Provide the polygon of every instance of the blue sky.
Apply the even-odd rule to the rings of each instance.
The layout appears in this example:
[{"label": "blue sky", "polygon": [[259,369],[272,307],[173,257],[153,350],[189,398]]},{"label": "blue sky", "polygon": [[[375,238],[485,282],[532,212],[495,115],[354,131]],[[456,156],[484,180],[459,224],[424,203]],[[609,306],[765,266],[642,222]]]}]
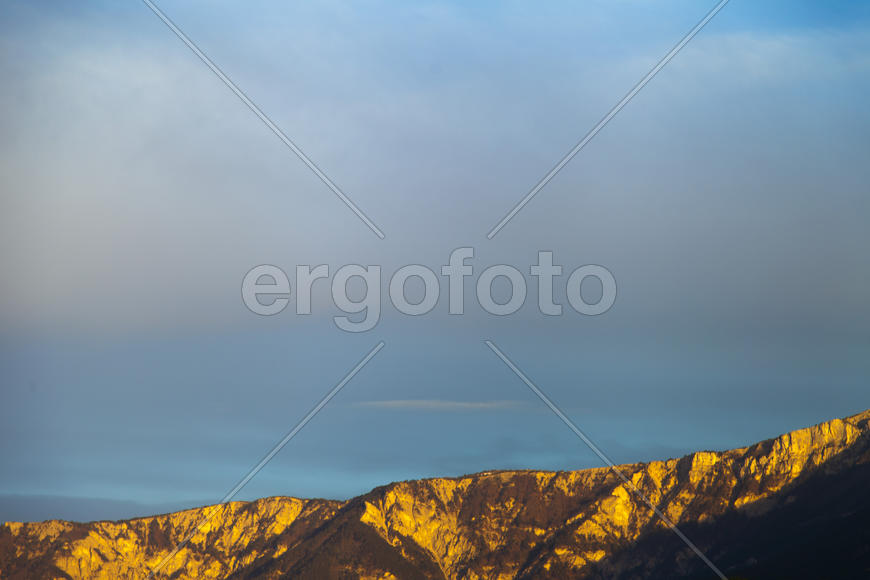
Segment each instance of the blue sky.
[{"label": "blue sky", "polygon": [[[868,407],[870,291],[868,168],[870,9],[860,3],[732,2],[491,242],[484,234],[710,7],[703,3],[635,1],[580,3],[303,3],[159,3],[162,8],[386,231],[385,241],[372,235],[143,4],[9,3],[0,36],[0,153],[0,329],[0,465],[0,518],[114,517],[217,500],[379,340],[388,346],[242,491],[241,498],[277,495],[348,497],[393,480],[506,468],[576,469],[600,463],[482,344],[492,338],[618,462],[677,456],[694,449],[733,447]],[[459,245],[475,247],[475,274],[490,264],[510,263],[527,272],[540,249],[550,249],[567,271],[586,263],[604,264],[620,285],[616,305],[601,317],[539,315],[533,291],[520,313],[499,319],[471,307],[464,317],[448,317],[444,295],[432,314],[402,318],[385,304],[380,325],[360,335],[340,332],[325,293],[315,295],[313,316],[254,317],[239,301],[241,279],[256,264],[380,264],[388,274],[404,264],[422,263],[436,271]]]}]

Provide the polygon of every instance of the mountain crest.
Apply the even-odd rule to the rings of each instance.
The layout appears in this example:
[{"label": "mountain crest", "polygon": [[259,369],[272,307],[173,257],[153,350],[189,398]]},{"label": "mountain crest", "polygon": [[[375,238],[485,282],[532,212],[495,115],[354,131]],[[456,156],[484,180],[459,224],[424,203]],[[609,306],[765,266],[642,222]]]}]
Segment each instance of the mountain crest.
[{"label": "mountain crest", "polygon": [[[491,471],[466,476],[397,482],[344,502],[276,497],[116,522],[76,522],[6,523],[0,530],[0,578],[144,578],[211,510],[215,515],[161,571],[161,578],[429,578],[462,579],[645,577],[709,577],[709,570],[609,467],[576,471]],[[866,496],[870,458],[870,410],[844,419],[836,419],[745,447],[722,452],[700,451],[679,459],[622,465],[618,469],[722,569],[752,577],[753,570],[767,570],[767,577],[777,577],[795,565],[806,571],[808,554],[790,554],[787,562],[782,562],[787,546],[811,540],[822,543],[836,537],[856,551],[856,566],[868,566],[866,518],[870,513]]]}]

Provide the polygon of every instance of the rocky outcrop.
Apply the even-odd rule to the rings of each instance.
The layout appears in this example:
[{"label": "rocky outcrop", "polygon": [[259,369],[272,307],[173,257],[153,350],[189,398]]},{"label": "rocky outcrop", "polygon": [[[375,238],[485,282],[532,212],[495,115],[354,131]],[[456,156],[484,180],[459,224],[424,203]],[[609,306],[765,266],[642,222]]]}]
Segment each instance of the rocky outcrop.
[{"label": "rocky outcrop", "polygon": [[[0,578],[143,578],[206,517],[208,521],[160,571],[158,578],[396,578],[495,579],[522,578],[711,577],[711,572],[646,504],[638,490],[697,544],[725,572],[753,578],[754,570],[766,570],[765,579],[795,564],[808,571],[816,561],[811,551],[788,555],[788,562],[776,563],[798,541],[828,545],[835,529],[841,541],[828,549],[849,552],[850,568],[831,568],[833,559],[817,559],[821,569],[862,577],[870,564],[865,526],[869,503],[865,500],[870,462],[870,411],[816,425],[747,447],[723,452],[697,452],[682,458],[619,466],[629,484],[608,468],[568,472],[507,471],[394,483],[345,502],[277,497],[117,522],[76,523],[59,521],[5,524],[0,532]],[[760,533],[773,526],[788,526],[776,533]]]}]

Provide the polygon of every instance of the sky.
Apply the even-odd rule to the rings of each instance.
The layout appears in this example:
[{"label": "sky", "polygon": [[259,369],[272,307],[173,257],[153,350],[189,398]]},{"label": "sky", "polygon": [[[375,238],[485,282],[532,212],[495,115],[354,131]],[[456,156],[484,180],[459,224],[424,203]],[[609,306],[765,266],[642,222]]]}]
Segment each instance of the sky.
[{"label": "sky", "polygon": [[[485,235],[710,8],[713,2],[620,0],[576,3],[346,2],[290,3],[160,2],[159,6],[385,233],[378,239],[143,3],[4,2],[0,22],[0,424],[0,520],[117,518],[216,502],[381,340],[386,346],[239,492],[238,500],[274,495],[348,498],[390,481],[501,469],[581,469],[602,463],[483,343],[491,339],[617,463],[677,457],[694,450],[733,448],[870,407],[870,195],[870,111],[870,5],[851,2],[731,2],[493,239]],[[381,317],[368,332],[348,333],[337,328],[328,282],[314,286],[311,316],[296,315],[294,305],[273,316],[255,316],[239,298],[244,274],[262,263],[293,273],[298,265],[381,265]],[[466,314],[448,315],[446,277],[432,312],[405,316],[388,303],[391,274],[406,264],[423,264],[437,274],[458,247],[472,247],[474,273],[465,282]],[[523,272],[529,289],[525,304],[512,316],[492,316],[474,302],[475,281],[484,268],[508,264]],[[619,286],[614,306],[599,316],[580,315],[568,306],[565,278],[587,263],[605,266]],[[537,310],[537,283],[528,270],[546,249],[565,272],[554,284],[562,316],[545,316]],[[418,300],[423,288],[412,279],[406,291]],[[507,296],[502,279],[493,295]],[[366,289],[350,285],[356,300]]]}]

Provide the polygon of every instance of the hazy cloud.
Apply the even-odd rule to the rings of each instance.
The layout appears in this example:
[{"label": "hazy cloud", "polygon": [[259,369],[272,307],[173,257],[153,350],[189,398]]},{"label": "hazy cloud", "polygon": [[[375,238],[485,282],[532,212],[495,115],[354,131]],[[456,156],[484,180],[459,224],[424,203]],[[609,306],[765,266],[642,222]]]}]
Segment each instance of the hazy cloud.
[{"label": "hazy cloud", "polygon": [[[632,1],[581,3],[353,3],[167,4],[166,11],[388,235],[381,242],[141,4],[13,2],[0,26],[0,348],[0,457],[5,469],[0,508],[8,512],[18,493],[160,503],[221,495],[379,339],[388,345],[245,490],[255,495],[352,495],[389,480],[493,468],[590,466],[597,460],[480,341],[490,336],[617,461],[659,458],[673,450],[733,447],[866,407],[870,227],[869,23],[865,3],[801,2],[730,3],[492,242],[484,234],[704,13],[698,3]],[[475,246],[475,276],[490,264],[511,263],[527,275],[542,248],[568,271],[585,263],[603,264],[615,275],[620,293],[614,308],[602,317],[540,317],[532,279],[526,305],[515,317],[492,317],[469,305],[466,316],[448,317],[444,297],[429,316],[400,317],[387,308],[374,331],[351,337],[333,327],[327,284],[315,286],[313,316],[255,317],[241,303],[240,282],[250,267],[267,262],[292,271],[296,264],[381,264],[386,274],[412,262],[438,269],[459,246]]]},{"label": "hazy cloud", "polygon": [[496,401],[464,401],[442,400],[384,400],[382,401],[365,401],[356,403],[357,406],[385,409],[416,410],[447,411],[465,411],[511,409],[527,405],[525,402],[508,400]]}]

